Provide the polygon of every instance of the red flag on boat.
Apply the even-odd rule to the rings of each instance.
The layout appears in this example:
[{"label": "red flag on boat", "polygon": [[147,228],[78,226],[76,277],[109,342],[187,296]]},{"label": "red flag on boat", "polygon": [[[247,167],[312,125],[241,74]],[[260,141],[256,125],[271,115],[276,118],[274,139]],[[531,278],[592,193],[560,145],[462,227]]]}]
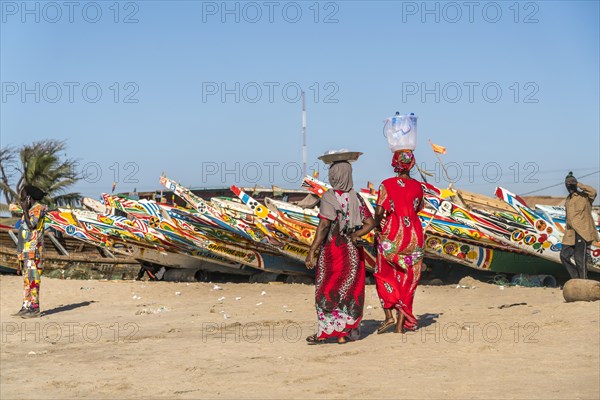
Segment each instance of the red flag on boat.
[{"label": "red flag on boat", "polygon": [[441,154],[446,154],[446,148],[442,146],[438,145],[435,144],[430,141],[430,143],[432,147],[434,152]]}]

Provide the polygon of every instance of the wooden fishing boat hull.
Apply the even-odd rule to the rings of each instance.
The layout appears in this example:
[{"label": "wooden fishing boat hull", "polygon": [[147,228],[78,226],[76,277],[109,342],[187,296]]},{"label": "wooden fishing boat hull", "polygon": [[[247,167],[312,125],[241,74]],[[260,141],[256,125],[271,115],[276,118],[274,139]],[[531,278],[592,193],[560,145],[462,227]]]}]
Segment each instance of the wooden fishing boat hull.
[{"label": "wooden fishing boat hull", "polygon": [[130,256],[143,263],[149,263],[163,266],[167,268],[190,269],[227,274],[252,275],[257,272],[255,269],[249,268],[242,264],[238,263],[229,262],[223,259],[214,257],[192,256],[192,255],[170,252],[166,253],[143,247],[133,246],[133,251]]},{"label": "wooden fishing boat hull", "polygon": [[525,254],[521,254],[482,246],[476,244],[464,242],[452,237],[447,237],[431,234],[426,234],[425,239],[425,257],[439,259],[444,261],[462,265],[479,270],[513,274],[519,273],[528,274],[548,274],[556,276],[568,277],[568,274],[561,265],[554,262],[537,257]]}]

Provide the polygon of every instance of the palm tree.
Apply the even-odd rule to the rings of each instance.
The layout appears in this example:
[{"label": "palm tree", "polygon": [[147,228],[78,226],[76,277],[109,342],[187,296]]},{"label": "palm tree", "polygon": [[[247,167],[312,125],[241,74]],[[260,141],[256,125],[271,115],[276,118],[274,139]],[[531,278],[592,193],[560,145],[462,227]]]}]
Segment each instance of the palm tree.
[{"label": "palm tree", "polygon": [[[58,140],[49,139],[32,143],[31,145],[24,145],[18,149],[7,147],[0,149],[0,190],[4,195],[6,202],[10,204],[20,200],[19,195],[23,187],[27,184],[37,186],[48,194],[42,201],[51,206],[76,205],[82,196],[78,193],[65,193],[68,187],[77,182],[78,178],[75,168],[77,163],[72,159],[63,159],[60,153],[66,149],[66,142]],[[17,177],[16,184],[11,185]]]},{"label": "palm tree", "polygon": [[9,181],[13,175],[9,169],[14,162],[16,152],[13,147],[8,146],[0,149],[0,170],[2,186],[0,186],[1,190],[4,195],[7,204],[11,203],[14,199],[10,192],[4,190],[5,186],[10,187]]}]

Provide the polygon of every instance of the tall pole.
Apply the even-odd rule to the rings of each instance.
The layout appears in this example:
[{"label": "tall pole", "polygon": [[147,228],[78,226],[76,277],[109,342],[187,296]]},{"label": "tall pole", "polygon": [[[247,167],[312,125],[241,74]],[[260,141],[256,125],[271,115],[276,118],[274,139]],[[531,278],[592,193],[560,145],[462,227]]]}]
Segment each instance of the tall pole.
[{"label": "tall pole", "polygon": [[307,155],[306,132],[306,117],[305,96],[305,92],[301,91],[302,103],[302,130],[303,146],[302,150],[303,162],[303,177],[306,176],[307,170],[306,172],[307,166]]}]

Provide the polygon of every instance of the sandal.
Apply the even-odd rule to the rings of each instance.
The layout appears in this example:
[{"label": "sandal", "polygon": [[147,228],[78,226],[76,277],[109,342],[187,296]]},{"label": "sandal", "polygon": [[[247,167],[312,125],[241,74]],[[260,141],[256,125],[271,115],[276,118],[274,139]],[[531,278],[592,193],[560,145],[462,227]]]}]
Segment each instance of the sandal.
[{"label": "sandal", "polygon": [[325,342],[325,339],[319,339],[317,336],[317,334],[315,334],[308,336],[306,339],[307,344],[311,345],[315,345],[320,344]]},{"label": "sandal", "polygon": [[348,337],[338,337],[337,342],[339,344],[345,344],[354,340]]},{"label": "sandal", "polygon": [[385,320],[379,327],[376,332],[378,333],[376,334],[381,334],[387,331],[388,329],[396,324],[396,323],[393,319],[391,320]]}]

